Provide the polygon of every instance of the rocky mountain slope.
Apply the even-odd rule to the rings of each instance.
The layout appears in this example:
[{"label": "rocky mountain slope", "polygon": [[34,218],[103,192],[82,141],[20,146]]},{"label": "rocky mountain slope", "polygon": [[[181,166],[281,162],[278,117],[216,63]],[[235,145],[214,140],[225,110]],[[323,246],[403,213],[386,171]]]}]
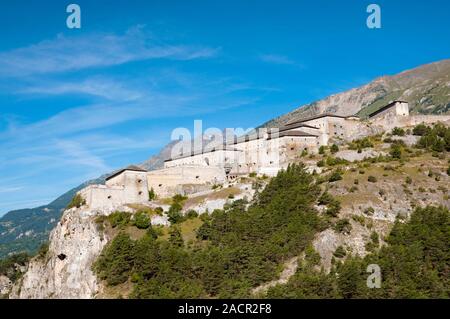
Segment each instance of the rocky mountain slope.
[{"label": "rocky mountain slope", "polygon": [[393,100],[404,100],[409,102],[411,114],[448,114],[450,111],[450,59],[421,66],[392,76],[383,76],[361,87],[330,96],[322,100],[301,106],[291,112],[287,113],[264,124],[263,126],[270,127],[277,127],[295,119],[311,116],[327,112],[332,113],[337,113],[343,115],[351,115],[356,114],[363,117],[387,104]]},{"label": "rocky mountain slope", "polygon": [[[294,119],[328,112],[348,115],[357,114],[363,117],[372,111],[378,109],[392,100],[397,99],[409,101],[412,113],[435,114],[448,114],[450,110],[450,60],[444,60],[435,63],[429,64],[392,76],[381,77],[364,86],[334,95],[313,103],[299,107],[293,111],[272,120],[262,125],[268,127],[278,127]],[[11,211],[0,219],[0,258],[11,252],[24,251],[34,252],[42,242],[48,238],[49,231],[53,228],[61,216],[63,210],[77,191],[90,183],[103,183],[104,177],[87,182],[69,191],[48,205],[36,208]],[[140,165],[149,170],[161,168],[165,159],[169,157],[171,148],[175,142],[171,142],[167,145],[157,154]]]}]

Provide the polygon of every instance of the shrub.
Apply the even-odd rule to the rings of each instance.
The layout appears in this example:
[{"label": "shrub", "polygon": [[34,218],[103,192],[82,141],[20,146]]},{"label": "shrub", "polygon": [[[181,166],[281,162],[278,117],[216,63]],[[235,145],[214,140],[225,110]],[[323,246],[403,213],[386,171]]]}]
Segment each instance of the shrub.
[{"label": "shrub", "polygon": [[396,127],[392,130],[392,134],[395,135],[400,136],[404,136],[405,134],[405,133],[404,129]]},{"label": "shrub", "polygon": [[409,176],[407,176],[405,180],[405,183],[410,184],[412,184],[412,178]]},{"label": "shrub", "polygon": [[326,209],[326,214],[332,217],[337,217],[339,214],[341,209],[341,205],[339,201],[337,200],[333,200],[328,206],[327,211]]},{"label": "shrub", "polygon": [[304,157],[308,155],[308,153],[307,149],[304,149],[301,154],[301,155],[299,156]]},{"label": "shrub", "polygon": [[346,160],[341,158],[337,158],[329,156],[328,156],[326,160],[326,164],[330,166],[333,166],[343,164],[347,164],[350,163]]},{"label": "shrub", "polygon": [[150,202],[151,201],[156,199],[156,197],[157,197],[155,192],[153,188],[151,188],[148,193],[149,197]]},{"label": "shrub", "polygon": [[325,161],[323,159],[319,161],[318,160],[317,165],[319,167],[324,167],[325,165]]},{"label": "shrub", "polygon": [[430,128],[424,124],[419,124],[415,126],[413,130],[413,135],[423,136],[427,134],[430,130]]},{"label": "shrub", "polygon": [[126,212],[124,212],[116,211],[109,215],[108,218],[109,221],[112,228],[113,227],[114,228],[118,226],[121,227],[128,225],[129,222],[131,218],[131,214]]},{"label": "shrub", "polygon": [[377,232],[375,231],[374,230],[371,234],[370,239],[371,237],[372,242],[378,245],[379,243],[379,236]]},{"label": "shrub", "polygon": [[319,147],[319,154],[321,154],[321,155],[325,154],[326,149],[327,148],[323,145]]},{"label": "shrub", "polygon": [[331,203],[334,199],[333,196],[326,191],[319,197],[318,202],[318,204],[321,205],[327,205]]},{"label": "shrub", "polygon": [[79,208],[84,205],[86,205],[86,201],[85,200],[81,195],[77,193],[71,200],[71,201],[66,208],[67,209],[73,208],[74,207]]},{"label": "shrub", "polygon": [[167,214],[169,221],[173,224],[183,221],[183,217],[181,213],[182,209],[182,205],[180,203],[176,202],[171,205]]},{"label": "shrub", "polygon": [[333,144],[330,149],[331,153],[335,154],[336,153],[339,151],[339,148],[337,144]]},{"label": "shrub", "polygon": [[340,171],[336,170],[337,171],[334,171],[331,175],[328,180],[330,182],[335,182],[341,180],[342,180],[342,176]]},{"label": "shrub", "polygon": [[357,140],[352,141],[349,146],[350,149],[354,150],[358,150],[358,153],[361,153],[363,149],[368,148],[370,148],[374,146],[372,142],[369,137],[365,137],[365,138]]},{"label": "shrub", "polygon": [[188,198],[187,196],[184,196],[180,194],[177,194],[172,197],[172,202],[175,203],[180,203],[180,204]]},{"label": "shrub", "polygon": [[353,214],[352,217],[353,220],[357,222],[363,226],[365,225],[365,217],[360,215]]},{"label": "shrub", "polygon": [[162,207],[156,207],[154,210],[156,214],[161,216],[162,215],[164,211]]},{"label": "shrub", "polygon": [[346,234],[348,234],[351,232],[352,228],[350,221],[346,218],[345,218],[337,221],[334,227],[334,229],[338,232]]},{"label": "shrub", "polygon": [[133,223],[137,228],[142,229],[146,229],[150,227],[151,223],[151,219],[149,215],[145,212],[143,211],[139,211],[134,215],[134,219]]},{"label": "shrub", "polygon": [[402,147],[400,145],[396,144],[392,144],[389,152],[392,158],[397,159],[401,159],[402,157]]},{"label": "shrub", "polygon": [[369,177],[368,175],[368,182],[375,183],[377,182],[377,178],[374,176],[370,175]]},{"label": "shrub", "polygon": [[342,258],[345,257],[346,253],[345,248],[344,250],[343,246],[338,246],[334,253],[333,252],[334,257],[338,258]]},{"label": "shrub", "polygon": [[249,177],[253,177],[252,178],[257,176],[257,173],[255,172],[251,172],[249,175]]},{"label": "shrub", "polygon": [[369,207],[364,210],[364,214],[369,215],[373,215],[375,211],[373,207]]},{"label": "shrub", "polygon": [[186,214],[186,218],[188,219],[192,219],[198,217],[199,215],[195,210],[191,209],[187,211]]}]

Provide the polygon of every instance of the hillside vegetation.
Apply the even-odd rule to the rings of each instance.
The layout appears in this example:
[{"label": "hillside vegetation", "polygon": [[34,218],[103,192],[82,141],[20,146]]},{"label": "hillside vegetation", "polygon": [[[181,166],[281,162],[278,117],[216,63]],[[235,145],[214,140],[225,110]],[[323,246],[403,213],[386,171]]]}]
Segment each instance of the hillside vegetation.
[{"label": "hillside vegetation", "polygon": [[[150,298],[224,298],[253,297],[253,289],[279,277],[283,269],[283,263],[297,256],[300,262],[295,273],[286,284],[273,287],[258,297],[294,298],[448,298],[450,286],[449,278],[450,256],[450,213],[447,208],[430,206],[415,209],[408,222],[398,217],[389,235],[381,239],[376,231],[372,233],[365,257],[358,257],[342,247],[335,250],[331,269],[327,272],[321,263],[321,257],[313,247],[313,240],[328,228],[338,233],[351,233],[354,222],[342,216],[340,201],[325,190],[332,184],[344,180],[342,176],[334,181],[328,181],[332,175],[316,175],[307,173],[304,165],[291,165],[286,171],[281,171],[253,200],[248,207],[245,201],[240,200],[208,215],[197,216],[177,223],[166,233],[157,228],[149,227],[144,235],[137,239],[132,239],[125,227],[104,250],[94,266],[95,271],[106,284],[113,297]],[[382,289],[367,289],[366,280],[369,274],[366,270],[368,264],[378,264],[382,271]],[[187,237],[186,232],[196,235]],[[318,210],[322,205],[327,208]],[[345,176],[345,171],[338,174]]]}]

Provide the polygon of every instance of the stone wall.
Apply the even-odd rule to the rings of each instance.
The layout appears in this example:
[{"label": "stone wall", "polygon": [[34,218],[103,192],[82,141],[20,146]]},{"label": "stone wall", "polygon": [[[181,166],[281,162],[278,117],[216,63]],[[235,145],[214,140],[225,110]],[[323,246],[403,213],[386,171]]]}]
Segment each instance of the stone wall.
[{"label": "stone wall", "polygon": [[207,185],[222,184],[226,182],[226,175],[224,169],[219,167],[193,166],[180,166],[178,167],[171,167],[153,171],[147,172],[147,182],[149,189],[153,189],[159,197],[169,197],[181,192],[182,188],[181,185]]}]

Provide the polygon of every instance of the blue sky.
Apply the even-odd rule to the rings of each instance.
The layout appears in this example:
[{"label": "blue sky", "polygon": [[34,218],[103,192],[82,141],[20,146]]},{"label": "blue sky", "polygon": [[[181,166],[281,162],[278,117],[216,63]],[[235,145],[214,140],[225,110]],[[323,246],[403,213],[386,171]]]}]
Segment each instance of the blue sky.
[{"label": "blue sky", "polygon": [[448,16],[450,5],[449,1],[374,1],[382,8],[382,28],[374,31],[366,27],[368,1],[279,1],[169,1],[72,1],[80,5],[82,12],[82,29],[70,30],[65,25],[67,1],[17,1],[1,2],[0,11],[0,215],[12,209],[32,207],[47,203],[69,189],[84,181],[128,164],[141,162],[155,153],[170,140],[170,132],[177,127],[192,128],[194,119],[202,119],[205,127],[253,127],[304,104],[366,83],[379,76],[396,73],[426,63],[449,58],[450,49]]}]

